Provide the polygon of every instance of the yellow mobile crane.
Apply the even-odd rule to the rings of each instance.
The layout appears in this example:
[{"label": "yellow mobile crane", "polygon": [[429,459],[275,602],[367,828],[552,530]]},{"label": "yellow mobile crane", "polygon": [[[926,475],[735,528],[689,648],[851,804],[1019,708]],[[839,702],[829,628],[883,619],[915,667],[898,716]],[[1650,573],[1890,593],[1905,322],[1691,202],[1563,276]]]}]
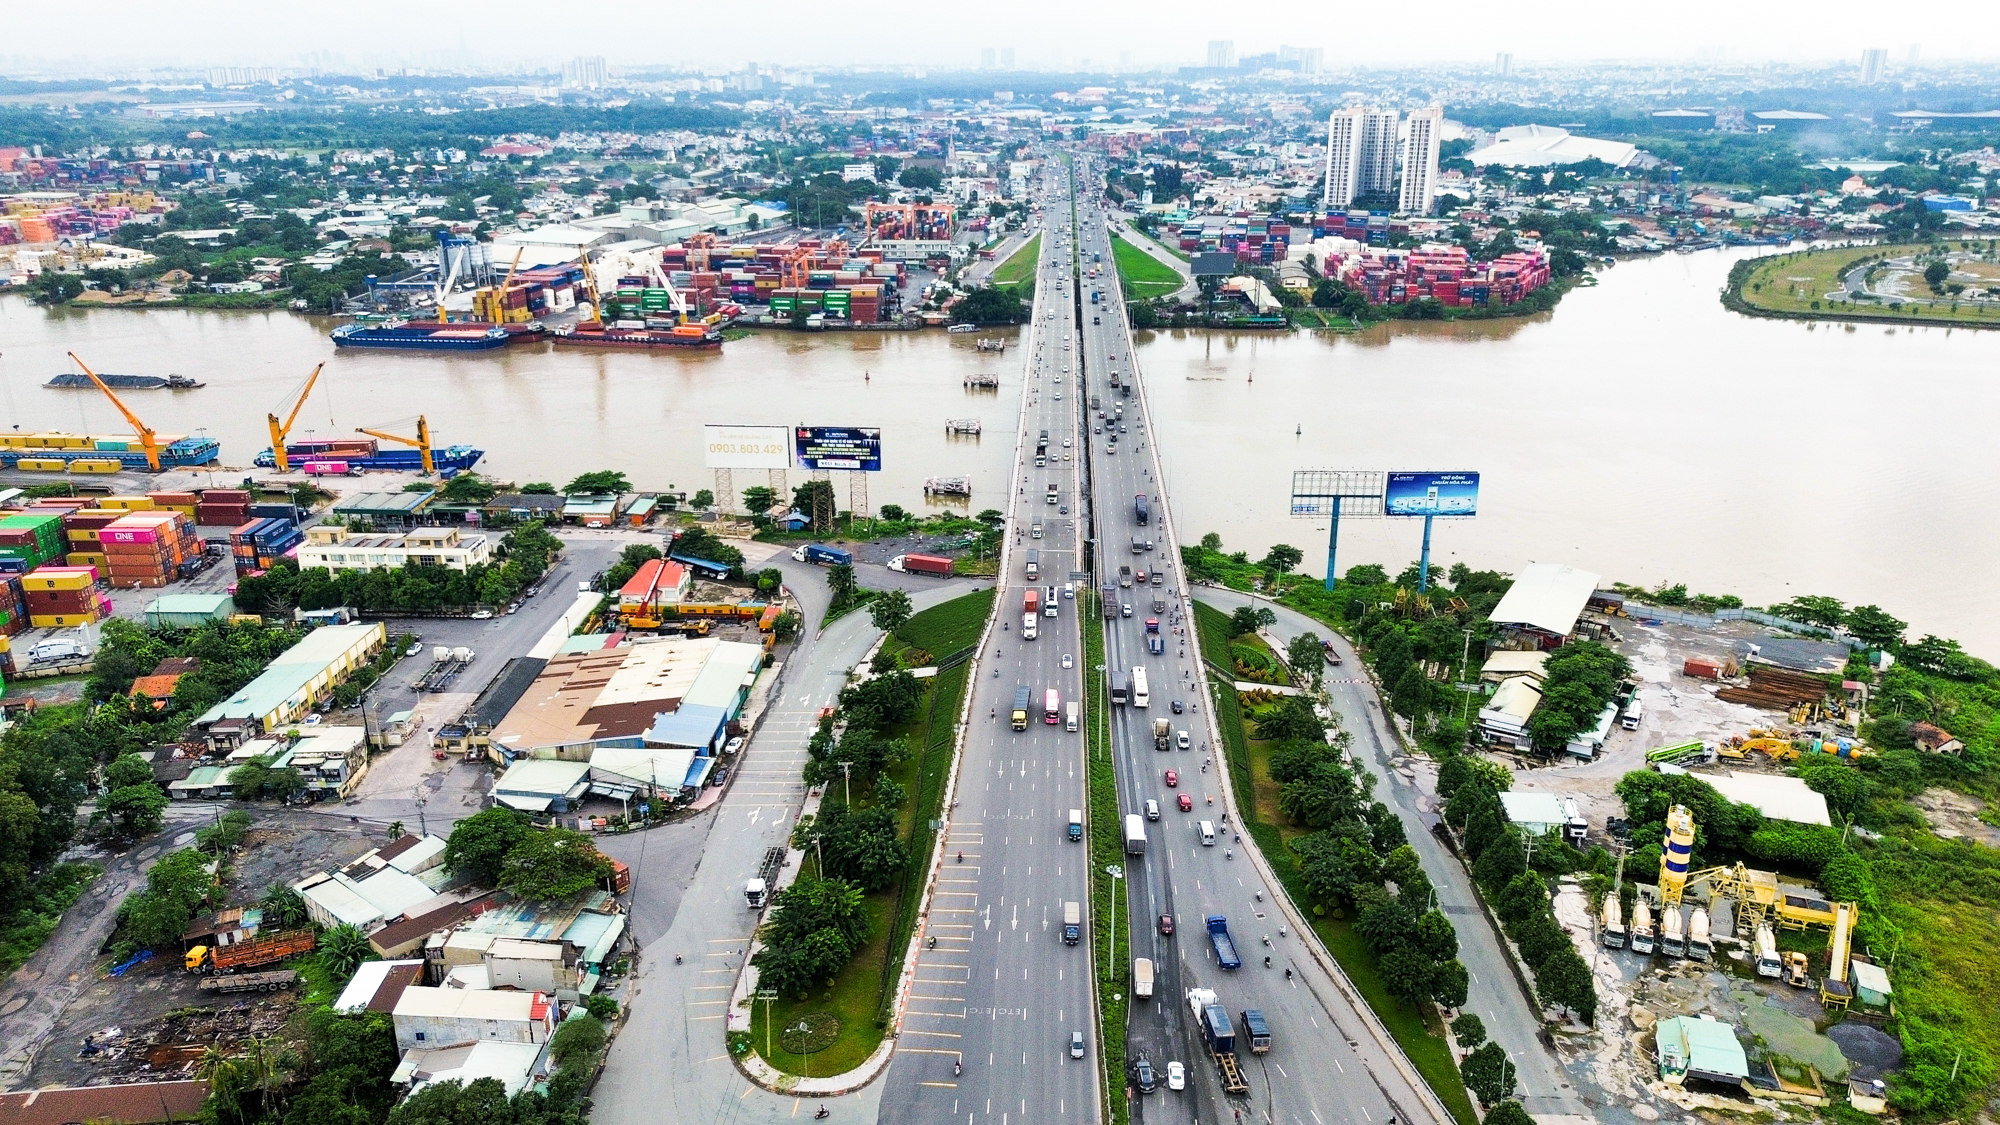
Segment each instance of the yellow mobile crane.
[{"label": "yellow mobile crane", "polygon": [[145,454],[151,472],[161,472],[160,444],[154,430],[137,417],[108,386],[73,352],[68,352],[69,357],[76,362],[96,387],[106,395],[133,429]]},{"label": "yellow mobile crane", "polygon": [[366,428],[357,428],[356,432],[384,440],[415,447],[420,451],[423,474],[427,476],[435,474],[430,434],[425,417],[420,415],[417,419],[417,435],[414,439]]},{"label": "yellow mobile crane", "polygon": [[270,431],[274,464],[279,473],[290,472],[285,442],[324,366],[322,361],[314,370],[306,381],[293,408],[282,425],[275,413],[266,414]]}]

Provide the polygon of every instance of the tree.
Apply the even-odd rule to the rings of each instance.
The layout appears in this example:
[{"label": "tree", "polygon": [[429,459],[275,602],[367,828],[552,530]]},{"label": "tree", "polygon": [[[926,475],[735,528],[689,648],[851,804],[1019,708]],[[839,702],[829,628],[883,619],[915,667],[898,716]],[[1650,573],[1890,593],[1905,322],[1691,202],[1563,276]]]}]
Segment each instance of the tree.
[{"label": "tree", "polygon": [[296,928],[306,925],[310,921],[305,902],[298,892],[282,882],[273,882],[259,899],[258,904],[263,913],[263,924],[277,930]]},{"label": "tree", "polygon": [[171,852],[157,862],[147,876],[147,888],[127,897],[119,909],[127,938],[134,947],[161,950],[177,946],[197,910],[204,906],[218,893],[208,857],[198,850],[190,848]]},{"label": "tree", "polygon": [[152,782],[149,768],[145,782],[112,789],[100,796],[94,820],[102,824],[118,839],[128,841],[151,835],[161,828],[169,798]]},{"label": "tree", "polygon": [[374,953],[366,935],[356,926],[343,924],[328,930],[320,937],[319,946],[322,959],[336,979],[350,979],[361,963],[374,957]]},{"label": "tree", "polygon": [[1924,269],[1923,276],[1928,286],[1935,292],[1939,291],[1942,285],[1951,273],[1951,266],[1944,260],[1935,260]]},{"label": "tree", "polygon": [[1588,966],[1572,945],[1566,944],[1541,962],[1536,974],[1536,989],[1543,1003],[1570,1009],[1585,1024],[1593,1022],[1597,999],[1592,975]]},{"label": "tree", "polygon": [[1289,572],[1298,566],[1303,560],[1303,551],[1287,544],[1280,543],[1274,545],[1258,565],[1263,568],[1285,573]]},{"label": "tree", "polygon": [[857,589],[857,585],[853,568],[850,564],[837,564],[827,567],[827,581],[831,597],[831,607],[835,609],[843,609],[853,602]]},{"label": "tree", "polygon": [[1454,1019],[1450,1025],[1452,1033],[1461,1048],[1468,1051],[1475,1049],[1486,1041],[1487,1033],[1480,1017],[1472,1013],[1464,1013]]},{"label": "tree", "polygon": [[1869,805],[1872,787],[1868,775],[1836,758],[1817,756],[1800,761],[1796,771],[1807,787],[1825,797],[1831,813],[1837,820],[1850,822]]},{"label": "tree", "polygon": [[563,486],[562,493],[569,494],[607,495],[630,492],[632,487],[626,475],[621,472],[604,470],[581,473]]},{"label": "tree", "polygon": [[888,808],[876,806],[855,810],[836,805],[824,807],[814,827],[826,875],[849,881],[865,891],[881,890],[893,884],[907,864],[907,852],[897,835],[897,818]]},{"label": "tree", "polygon": [[1856,606],[1848,612],[1845,623],[1850,632],[1858,639],[1875,648],[1892,650],[1902,645],[1904,632],[1907,623],[1895,618],[1874,605]]},{"label": "tree", "polygon": [[477,813],[458,822],[450,832],[443,857],[445,866],[455,873],[466,876],[481,884],[490,885],[498,883],[507,857],[532,831],[525,817],[509,808],[495,807]]},{"label": "tree", "polygon": [[908,594],[901,590],[880,591],[869,603],[869,612],[876,627],[886,633],[893,633],[907,623],[912,614],[912,606]]},{"label": "tree", "polygon": [[1276,613],[1267,607],[1246,605],[1237,608],[1232,614],[1229,627],[1231,637],[1241,636],[1253,633],[1260,628],[1268,627],[1276,623]]},{"label": "tree", "polygon": [[453,477],[439,492],[439,498],[452,503],[481,504],[492,499],[497,493],[495,486],[479,475],[464,471]]},{"label": "tree", "polygon": [[1466,1004],[1469,988],[1469,972],[1460,961],[1454,959],[1437,964],[1432,981],[1431,1000],[1444,1007],[1456,1009]]},{"label": "tree", "polygon": [[1322,677],[1324,669],[1322,641],[1316,633],[1304,632],[1294,637],[1287,647],[1288,661],[1295,675],[1309,679],[1316,685]]},{"label": "tree", "polygon": [[599,852],[589,837],[572,829],[553,828],[529,832],[507,855],[501,869],[499,887],[524,899],[545,902],[566,899],[589,889],[611,873],[610,861]]},{"label": "tree", "polygon": [[906,519],[909,515],[901,506],[892,503],[882,505],[879,511],[880,518],[885,521],[896,522]]},{"label": "tree", "polygon": [[1771,606],[1770,611],[1774,615],[1805,623],[1830,628],[1842,625],[1847,621],[1846,605],[1838,599],[1825,596],[1798,596],[1789,601]]},{"label": "tree", "polygon": [[1430,997],[1437,964],[1409,945],[1391,948],[1378,959],[1378,969],[1386,986],[1392,994],[1414,1005]]},{"label": "tree", "polygon": [[602,1022],[593,1016],[585,1015],[566,1019],[550,1041],[550,1056],[559,1065],[564,1066],[581,1059],[592,1058],[602,1050],[608,1041],[608,1033]]},{"label": "tree", "polygon": [[697,510],[705,510],[715,505],[715,497],[711,489],[699,489],[690,500],[690,506]]},{"label": "tree", "polygon": [[781,614],[773,623],[773,634],[780,642],[788,642],[795,639],[802,624],[801,616],[797,612],[787,611]]},{"label": "tree", "polygon": [[1459,949],[1454,927],[1442,912],[1432,909],[1421,915],[1417,920],[1415,930],[1415,946],[1433,961],[1443,962],[1454,960]]},{"label": "tree", "polygon": [[954,322],[984,325],[1017,324],[1028,317],[1028,307],[1013,288],[1002,286],[990,286],[973,291],[960,299],[950,310]]},{"label": "tree", "polygon": [[763,516],[779,502],[779,496],[775,489],[765,485],[756,485],[744,488],[740,495],[742,507],[754,516]]},{"label": "tree", "polygon": [[1409,948],[1414,938],[1415,920],[1409,910],[1396,900],[1391,899],[1362,910],[1355,924],[1355,931],[1379,957],[1392,950]]},{"label": "tree", "polygon": [[1492,1106],[1512,1093],[1515,1087],[1515,1067],[1497,1044],[1489,1042],[1468,1054],[1459,1065],[1465,1085],[1486,1105]]},{"label": "tree", "polygon": [[1491,1107],[1484,1119],[1484,1125],[1534,1125],[1534,1119],[1521,1105],[1518,1101],[1507,1100]]},{"label": "tree", "polygon": [[523,495],[557,495],[558,491],[551,482],[531,482],[522,486],[519,491]]}]

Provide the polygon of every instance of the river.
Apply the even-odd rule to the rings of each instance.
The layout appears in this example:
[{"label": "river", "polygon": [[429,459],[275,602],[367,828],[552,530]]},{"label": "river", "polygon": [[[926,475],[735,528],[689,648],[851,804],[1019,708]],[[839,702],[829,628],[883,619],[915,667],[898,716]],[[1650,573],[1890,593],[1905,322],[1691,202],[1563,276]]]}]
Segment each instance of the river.
[{"label": "river", "polygon": [[[1390,323],[1356,334],[1142,333],[1137,352],[1166,447],[1169,496],[1188,535],[1213,531],[1254,557],[1280,540],[1303,548],[1310,572],[1324,573],[1325,522],[1287,518],[1289,475],[1296,468],[1479,470],[1483,477],[1478,518],[1436,521],[1433,563],[1511,569],[1530,561],[1566,562],[1635,585],[1674,582],[1763,604],[1809,593],[1874,604],[1984,655],[2000,654],[2000,593],[1976,577],[2000,549],[2000,483],[1986,451],[2000,425],[2000,332],[1754,320],[1725,311],[1715,297],[1740,250],[1623,261],[1540,318],[1453,324]],[[1000,505],[1021,393],[1018,354],[978,353],[966,335],[764,333],[707,355],[643,355],[536,346],[460,356],[338,352],[325,337],[326,324],[282,313],[46,311],[0,298],[0,405],[20,429],[125,430],[101,395],[41,388],[74,349],[101,372],[192,375],[209,381],[202,391],[134,393],[132,404],[161,432],[207,430],[238,466],[268,445],[264,422],[322,359],[328,366],[293,435],[347,433],[359,425],[411,433],[415,414],[427,414],[439,441],[485,447],[483,470],[505,479],[562,481],[587,468],[621,468],[644,487],[709,488],[699,451],[702,422],[882,426],[885,470],[871,482],[869,501],[921,508],[924,477],[971,476],[973,510]],[[1343,521],[1339,564],[1406,565],[1419,551],[1421,521]],[[947,437],[944,419],[979,417],[992,432],[979,439]],[[965,390],[966,375],[998,374],[1000,392]],[[737,489],[764,475],[737,470]]]}]

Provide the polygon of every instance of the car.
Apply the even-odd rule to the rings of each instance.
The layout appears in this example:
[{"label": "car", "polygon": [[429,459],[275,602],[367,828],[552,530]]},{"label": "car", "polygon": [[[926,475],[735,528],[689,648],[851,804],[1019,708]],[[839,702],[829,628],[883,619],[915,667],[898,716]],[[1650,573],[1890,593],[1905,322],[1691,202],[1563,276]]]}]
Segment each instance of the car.
[{"label": "car", "polygon": [[404,656],[413,656],[420,655],[424,647],[421,639],[415,639],[404,651]]},{"label": "car", "polygon": [[1170,704],[1170,708],[1173,714],[1181,714],[1184,710],[1184,706],[1182,701],[1178,699],[1173,699]]},{"label": "car", "polygon": [[1173,937],[1175,930],[1175,923],[1171,914],[1162,913],[1158,919],[1158,931],[1161,936]]},{"label": "car", "polygon": [[715,787],[721,787],[726,780],[729,770],[729,766],[721,766],[716,769],[711,781],[711,785]]},{"label": "car", "polygon": [[1093,434],[1101,434],[1103,431],[1102,425],[1093,425]]},{"label": "car", "polygon": [[1176,770],[1169,769],[1164,772],[1164,778],[1165,784],[1169,787],[1178,787],[1179,779],[1178,774]]},{"label": "car", "polygon": [[512,615],[518,613],[520,607],[520,603],[516,602],[508,605],[504,611],[506,615]]},{"label": "car", "polygon": [[491,610],[481,609],[470,615],[471,619],[476,620],[491,620],[495,615]]},{"label": "car", "polygon": [[725,745],[722,752],[729,755],[734,755],[740,752],[744,745],[745,739],[739,736],[730,739]]},{"label": "car", "polygon": [[1072,455],[1066,451],[1063,455],[1063,461],[1068,462],[1072,460]]},{"label": "car", "polygon": [[533,598],[539,593],[540,585],[538,584],[526,588],[523,592],[523,596],[529,598]]},{"label": "car", "polygon": [[1065,437],[1062,443],[1062,447],[1067,449],[1073,447],[1073,441],[1071,438]]},{"label": "car", "polygon": [[1178,795],[1177,803],[1181,812],[1191,812],[1193,807],[1192,802],[1191,795],[1184,793]]},{"label": "car", "polygon": [[1144,809],[1147,820],[1152,821],[1158,821],[1160,814],[1160,810],[1157,800],[1153,799],[1148,799],[1145,803]]},{"label": "car", "polygon": [[1059,505],[1059,514],[1064,515],[1069,515],[1069,509],[1067,504]]},{"label": "car", "polygon": [[1121,617],[1130,618],[1133,614],[1132,606],[1129,604],[1121,604]]},{"label": "car", "polygon": [[1070,1038],[1069,1049],[1070,1058],[1079,1059],[1084,1058],[1085,1048],[1084,1033],[1080,1030],[1074,1030]]},{"label": "car", "polygon": [[1062,393],[1058,391],[1054,393],[1053,398],[1056,401],[1061,401],[1063,397]]},{"label": "car", "polygon": [[1170,1091],[1181,1091],[1185,1089],[1186,1081],[1186,1074],[1184,1064],[1177,1060],[1168,1062],[1166,1069],[1166,1076],[1167,1086]]},{"label": "car", "polygon": [[1073,662],[1071,654],[1063,653],[1061,660],[1061,667],[1065,669],[1069,669],[1073,667]]},{"label": "car", "polygon": [[1157,1087],[1157,1077],[1148,1059],[1141,1055],[1134,1065],[1135,1083],[1142,1094],[1153,1092]]},{"label": "car", "polygon": [[1107,455],[1115,455],[1117,451],[1117,447],[1114,441],[1113,443],[1107,446],[1106,451]]},{"label": "car", "polygon": [[1191,749],[1191,742],[1190,731],[1183,729],[1177,732],[1177,744],[1179,749],[1185,751]]},{"label": "car", "polygon": [[1119,433],[1124,434],[1128,433],[1128,427],[1122,423],[1119,426]]}]

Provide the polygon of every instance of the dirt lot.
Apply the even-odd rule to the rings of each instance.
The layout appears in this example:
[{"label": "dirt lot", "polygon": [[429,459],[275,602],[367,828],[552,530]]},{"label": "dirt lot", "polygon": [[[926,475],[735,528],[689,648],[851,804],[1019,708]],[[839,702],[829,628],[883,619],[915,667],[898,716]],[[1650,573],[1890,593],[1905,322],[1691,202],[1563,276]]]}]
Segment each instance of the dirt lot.
[{"label": "dirt lot", "polygon": [[[182,972],[174,955],[160,955],[115,979],[107,976],[114,960],[102,950],[82,969],[83,984],[44,1040],[17,1087],[97,1084],[182,1077],[209,1042],[238,1043],[247,1037],[272,1034],[284,1025],[297,1003],[296,991],[250,997],[207,995],[198,991],[198,978]],[[387,841],[381,835],[363,835],[362,829],[311,814],[289,812],[264,815],[247,836],[228,887],[228,906],[252,903],[274,881],[288,882],[345,862]],[[101,1052],[85,1057],[81,1046],[88,1035]]]}]

